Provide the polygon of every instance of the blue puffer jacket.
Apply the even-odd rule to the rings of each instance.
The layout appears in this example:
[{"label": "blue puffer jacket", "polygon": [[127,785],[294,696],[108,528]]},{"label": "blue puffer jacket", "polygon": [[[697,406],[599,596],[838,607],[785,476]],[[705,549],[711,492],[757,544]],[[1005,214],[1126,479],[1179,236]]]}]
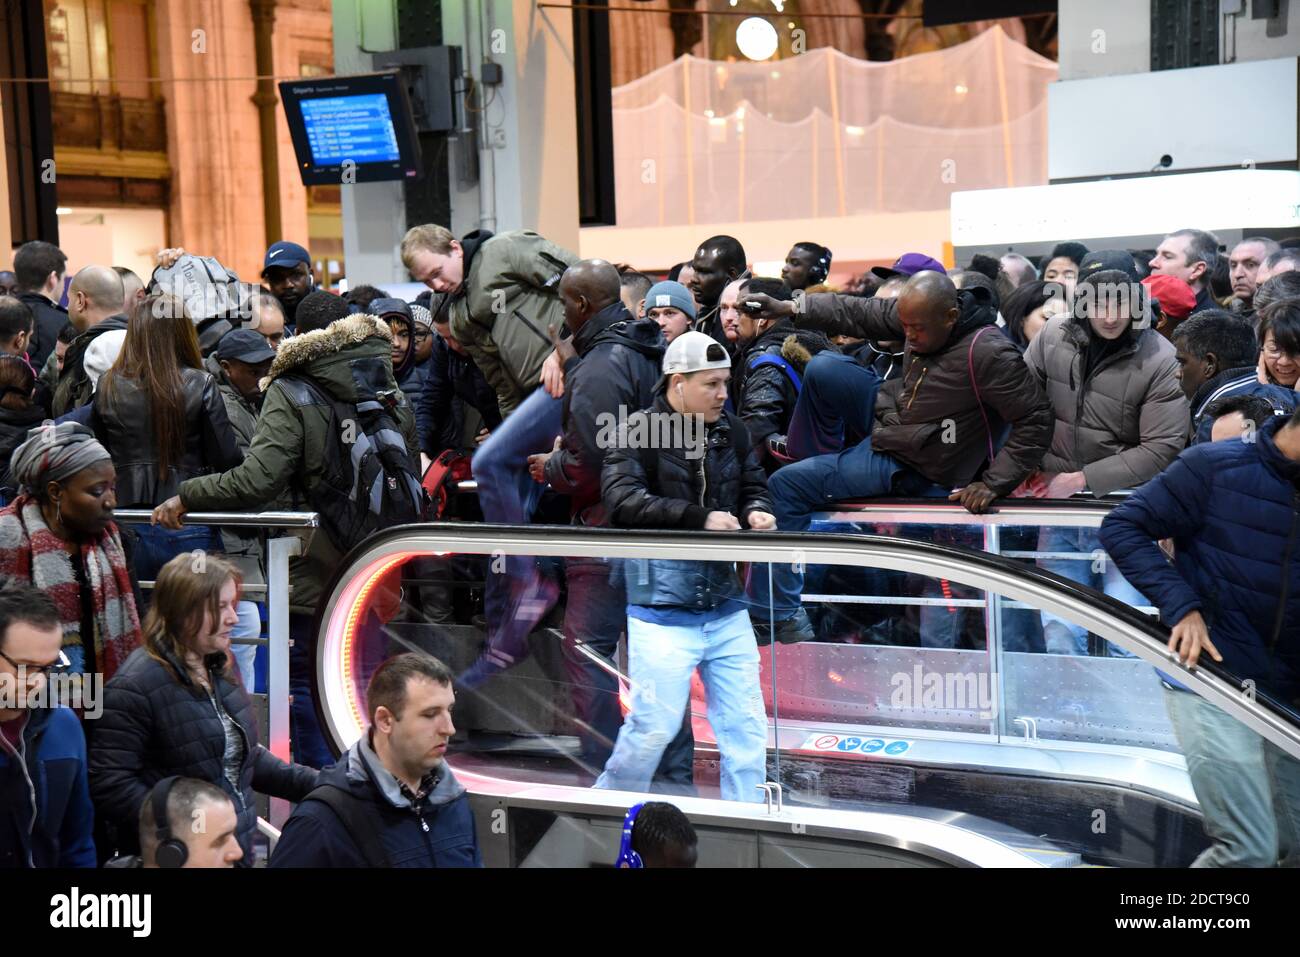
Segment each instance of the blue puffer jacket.
[{"label": "blue puffer jacket", "polygon": [[88,789],[86,747],[80,721],[70,708],[33,708],[20,740],[25,763],[0,738],[0,867],[96,867],[96,854],[93,839],[93,810]]},{"label": "blue puffer jacket", "polygon": [[[1127,580],[1160,609],[1162,620],[1171,627],[1190,611],[1199,609],[1227,669],[1240,680],[1253,679],[1259,689],[1292,704],[1300,697],[1300,464],[1283,456],[1274,440],[1284,420],[1277,417],[1260,427],[1255,442],[1226,441],[1196,445],[1183,452],[1168,468],[1108,515],[1100,530],[1101,542]],[[1172,537],[1176,559],[1171,566],[1154,541]]]},{"label": "blue puffer jacket", "polygon": [[[383,767],[365,735],[332,767],[320,773],[319,785],[331,785],[350,793],[367,815],[391,867],[482,867],[474,821],[465,790],[444,762],[433,789],[415,804],[401,794],[395,778]],[[310,796],[298,806],[285,826],[269,865],[274,868],[307,868],[368,867],[367,860],[357,843],[358,836],[328,805]]]}]

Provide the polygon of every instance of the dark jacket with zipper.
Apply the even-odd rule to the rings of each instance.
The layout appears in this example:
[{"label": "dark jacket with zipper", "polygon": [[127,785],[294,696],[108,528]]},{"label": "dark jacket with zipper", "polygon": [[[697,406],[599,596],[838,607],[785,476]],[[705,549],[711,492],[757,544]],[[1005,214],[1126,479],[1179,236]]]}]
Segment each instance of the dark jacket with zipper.
[{"label": "dark jacket with zipper", "polygon": [[13,477],[10,465],[13,451],[20,445],[27,440],[29,431],[40,426],[46,418],[43,410],[39,406],[33,405],[26,409],[16,410],[0,406],[0,489],[10,500],[17,495],[17,484]]},{"label": "dark jacket with zipper", "polygon": [[232,718],[243,736],[244,755],[239,774],[239,788],[232,788],[223,771],[225,737],[221,719],[207,691],[194,682],[184,667],[170,657],[166,665],[138,647],[104,687],[103,715],[96,723],[90,750],[90,788],[97,810],[116,831],[117,849],[123,853],[138,853],[138,816],[141,805],[156,782],[171,775],[199,778],[221,787],[230,797],[238,814],[237,838],[245,853],[241,866],[252,866],[252,846],[257,814],[254,792],[298,802],[317,785],[317,770],[285,762],[260,745],[250,697],[229,669],[227,656],[213,654],[204,661],[220,707]]},{"label": "dark jacket with zipper", "polygon": [[574,523],[599,526],[607,524],[601,497],[601,473],[606,452],[616,435],[620,408],[625,417],[652,404],[665,346],[659,325],[651,319],[634,319],[621,302],[614,302],[590,318],[572,338],[577,355],[564,366],[566,387],[563,402],[563,437],[561,447],[547,461],[546,476],[549,486],[569,496]]},{"label": "dark jacket with zipper", "polygon": [[58,374],[51,404],[51,414],[55,419],[91,402],[94,392],[94,386],[84,368],[85,354],[91,344],[102,334],[112,331],[126,331],[129,319],[123,315],[115,315],[101,321],[78,335],[69,346],[65,355],[63,368]]},{"label": "dark jacket with zipper", "polygon": [[[320,786],[330,785],[345,792],[357,815],[364,815],[370,826],[349,827],[327,803],[310,796],[299,805],[285,826],[269,865],[274,868],[369,867],[368,856],[385,858],[390,867],[477,867],[482,865],[473,817],[466,792],[445,761],[439,766],[433,787],[419,799],[402,792],[395,779],[382,765],[365,735],[334,766],[320,773]],[[372,836],[381,847],[364,849],[358,843]]]},{"label": "dark jacket with zipper", "polygon": [[1052,318],[1028,346],[1023,359],[1046,392],[1054,410],[1055,426],[1051,447],[1042,460],[1042,470],[1051,473],[1084,472],[1088,490],[1102,496],[1122,488],[1136,488],[1164,469],[1187,444],[1188,404],[1177,377],[1178,367],[1174,347],[1153,328],[1127,330],[1122,338],[1113,342],[1092,369],[1086,369],[1086,357],[1093,335],[1087,319],[1065,316]]},{"label": "dark jacket with zipper", "polygon": [[495,234],[477,230],[463,238],[463,284],[448,306],[450,330],[497,393],[501,416],[507,416],[539,386],[542,364],[554,349],[551,333],[564,328],[563,311],[557,292],[560,276],[578,257],[528,229]]},{"label": "dark jacket with zipper", "polygon": [[128,509],[153,508],[177,493],[182,482],[207,473],[219,473],[239,465],[243,460],[215,378],[201,369],[181,369],[181,384],[185,410],[184,444],[179,460],[170,464],[165,477],[160,479],[158,446],[149,397],[137,381],[110,374],[103,376],[94,395],[92,424],[98,438],[112,456],[117,473],[117,506]]},{"label": "dark jacket with zipper", "polygon": [[823,335],[809,330],[798,330],[790,321],[781,320],[765,331],[740,351],[733,365],[731,384],[733,406],[745,425],[765,467],[772,471],[781,464],[768,451],[768,439],[787,435],[799,392],[789,374],[778,365],[766,363],[753,367],[762,355],[770,355],[783,358],[800,377],[812,355],[833,347]]},{"label": "dark jacket with zipper", "polygon": [[[1013,343],[994,324],[997,316],[988,291],[975,286],[958,292],[959,317],[946,343],[932,354],[920,355],[908,347],[903,354],[901,375],[882,384],[875,406],[872,448],[908,465],[928,480],[952,489],[979,479],[998,495],[1010,493],[1040,463],[1053,435],[1053,416],[1050,404]],[[894,299],[865,299],[855,296],[824,293],[804,296],[804,313],[795,319],[800,327],[817,329],[829,336],[842,335],[871,340],[900,341],[905,339]],[[995,446],[1005,424],[1011,428],[1000,450]],[[991,463],[988,448],[996,448]]]},{"label": "dark jacket with zipper", "polygon": [[1258,372],[1256,366],[1245,366],[1224,371],[1200,386],[1191,400],[1193,443],[1210,441],[1214,420],[1205,414],[1210,404],[1218,400],[1241,395],[1259,396],[1271,406],[1275,415],[1288,415],[1296,409],[1298,396],[1295,390],[1276,385],[1258,382]]},{"label": "dark jacket with zipper", "polygon": [[[661,391],[652,406],[631,415],[614,448],[607,453],[602,473],[603,502],[610,524],[618,528],[703,529],[710,511],[725,511],[737,516],[742,527],[747,527],[749,514],[754,511],[773,512],[766,477],[742,420],[728,412],[705,430],[705,454],[685,447],[647,447],[652,444],[631,438],[639,427],[645,436],[656,432],[649,415],[676,416]],[[685,608],[696,611],[713,610],[741,592],[733,563],[690,560],[628,559],[623,562],[628,599],[631,604]]]},{"label": "dark jacket with zipper", "polygon": [[66,310],[39,292],[21,292],[16,298],[28,306],[34,317],[35,334],[28,351],[31,364],[39,370],[55,348],[59,334],[70,321]]},{"label": "dark jacket with zipper", "polygon": [[464,440],[465,408],[470,407],[478,412],[485,428],[493,432],[502,422],[495,392],[471,358],[455,352],[439,337],[435,337],[429,371],[422,393],[417,397],[408,397],[424,409],[423,417],[418,417],[417,424],[426,430],[420,433],[421,448],[432,458],[436,458],[443,450],[459,448]]},{"label": "dark jacket with zipper", "polygon": [[[1227,441],[1194,445],[1108,515],[1100,529],[1100,541],[1126,579],[1160,609],[1161,619],[1170,628],[1191,611],[1199,609],[1209,628],[1211,641],[1224,657],[1223,665],[1238,680],[1253,680],[1257,686],[1296,706],[1300,700],[1300,464],[1283,455],[1274,441],[1283,420],[1277,416],[1260,427],[1253,442]],[[1172,538],[1175,557],[1172,566],[1155,542]]]},{"label": "dark jacket with zipper", "polygon": [[88,788],[86,746],[80,720],[71,709],[39,707],[27,712],[27,720],[16,752],[0,735],[0,868],[95,867],[96,859],[93,832],[94,813]]}]

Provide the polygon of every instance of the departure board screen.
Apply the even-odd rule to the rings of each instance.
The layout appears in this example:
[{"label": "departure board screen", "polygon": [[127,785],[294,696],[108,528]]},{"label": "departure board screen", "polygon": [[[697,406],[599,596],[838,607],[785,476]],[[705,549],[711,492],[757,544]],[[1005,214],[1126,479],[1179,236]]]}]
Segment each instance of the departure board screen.
[{"label": "departure board screen", "polygon": [[314,163],[318,165],[330,165],[350,160],[356,163],[387,162],[396,161],[401,157],[386,95],[379,93],[303,100],[301,105],[304,127]]},{"label": "departure board screen", "polygon": [[395,71],[372,74],[310,78],[281,82],[279,86],[302,180],[305,185],[339,185],[390,180],[412,180],[420,178],[420,152],[405,83]]}]

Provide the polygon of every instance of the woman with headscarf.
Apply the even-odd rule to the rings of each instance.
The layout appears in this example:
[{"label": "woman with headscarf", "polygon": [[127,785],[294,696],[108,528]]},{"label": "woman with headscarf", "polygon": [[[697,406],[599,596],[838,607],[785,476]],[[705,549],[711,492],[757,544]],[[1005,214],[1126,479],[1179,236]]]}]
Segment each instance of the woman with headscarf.
[{"label": "woman with headscarf", "polygon": [[64,636],[64,650],[73,672],[102,673],[106,681],[141,641],[136,587],[113,515],[116,504],[116,472],[108,452],[85,426],[70,422],[30,430],[28,439],[13,452],[10,467],[22,493],[0,512],[0,575],[29,582],[53,598],[59,610]]}]

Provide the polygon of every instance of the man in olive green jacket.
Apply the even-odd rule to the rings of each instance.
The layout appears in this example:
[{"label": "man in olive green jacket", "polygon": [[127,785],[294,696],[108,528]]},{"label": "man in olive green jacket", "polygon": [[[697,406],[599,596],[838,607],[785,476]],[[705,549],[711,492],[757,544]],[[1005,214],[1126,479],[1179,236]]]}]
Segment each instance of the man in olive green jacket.
[{"label": "man in olive green jacket", "polygon": [[[579,257],[529,230],[493,234],[480,229],[457,241],[443,226],[427,225],[410,228],[401,245],[402,260],[414,279],[447,296],[445,307],[452,339],[468,353],[496,393],[503,421],[474,453],[472,467],[484,520],[496,524],[527,525],[540,500],[542,488],[527,475],[528,456],[552,451],[562,428],[562,371],[553,355],[565,326],[558,290],[560,277]],[[512,664],[528,653],[527,636],[552,606],[559,587],[539,573],[532,559],[510,558],[501,573],[488,575],[485,598],[489,651],[481,660],[496,662],[494,669],[476,668],[458,678],[458,687],[475,688],[494,671]]]},{"label": "man in olive green jacket", "polygon": [[[305,499],[323,476],[327,446],[338,438],[329,434],[332,410],[324,404],[299,404],[285,376],[306,377],[341,403],[355,405],[389,391],[398,397],[397,418],[410,455],[418,462],[419,446],[412,409],[396,385],[391,366],[391,332],[374,316],[359,314],[337,320],[325,328],[284,340],[276,356],[265,386],[265,397],[252,441],[242,465],[223,473],[203,476],[183,482],[177,495],[155,509],[155,522],[178,529],[186,511],[255,510],[272,504],[286,489]],[[319,767],[333,761],[320,733],[311,701],[309,671],[314,661],[312,618],[332,573],[343,559],[338,547],[319,529],[300,558],[290,561],[290,632],[295,641],[291,651],[292,735],[296,760]]]}]

